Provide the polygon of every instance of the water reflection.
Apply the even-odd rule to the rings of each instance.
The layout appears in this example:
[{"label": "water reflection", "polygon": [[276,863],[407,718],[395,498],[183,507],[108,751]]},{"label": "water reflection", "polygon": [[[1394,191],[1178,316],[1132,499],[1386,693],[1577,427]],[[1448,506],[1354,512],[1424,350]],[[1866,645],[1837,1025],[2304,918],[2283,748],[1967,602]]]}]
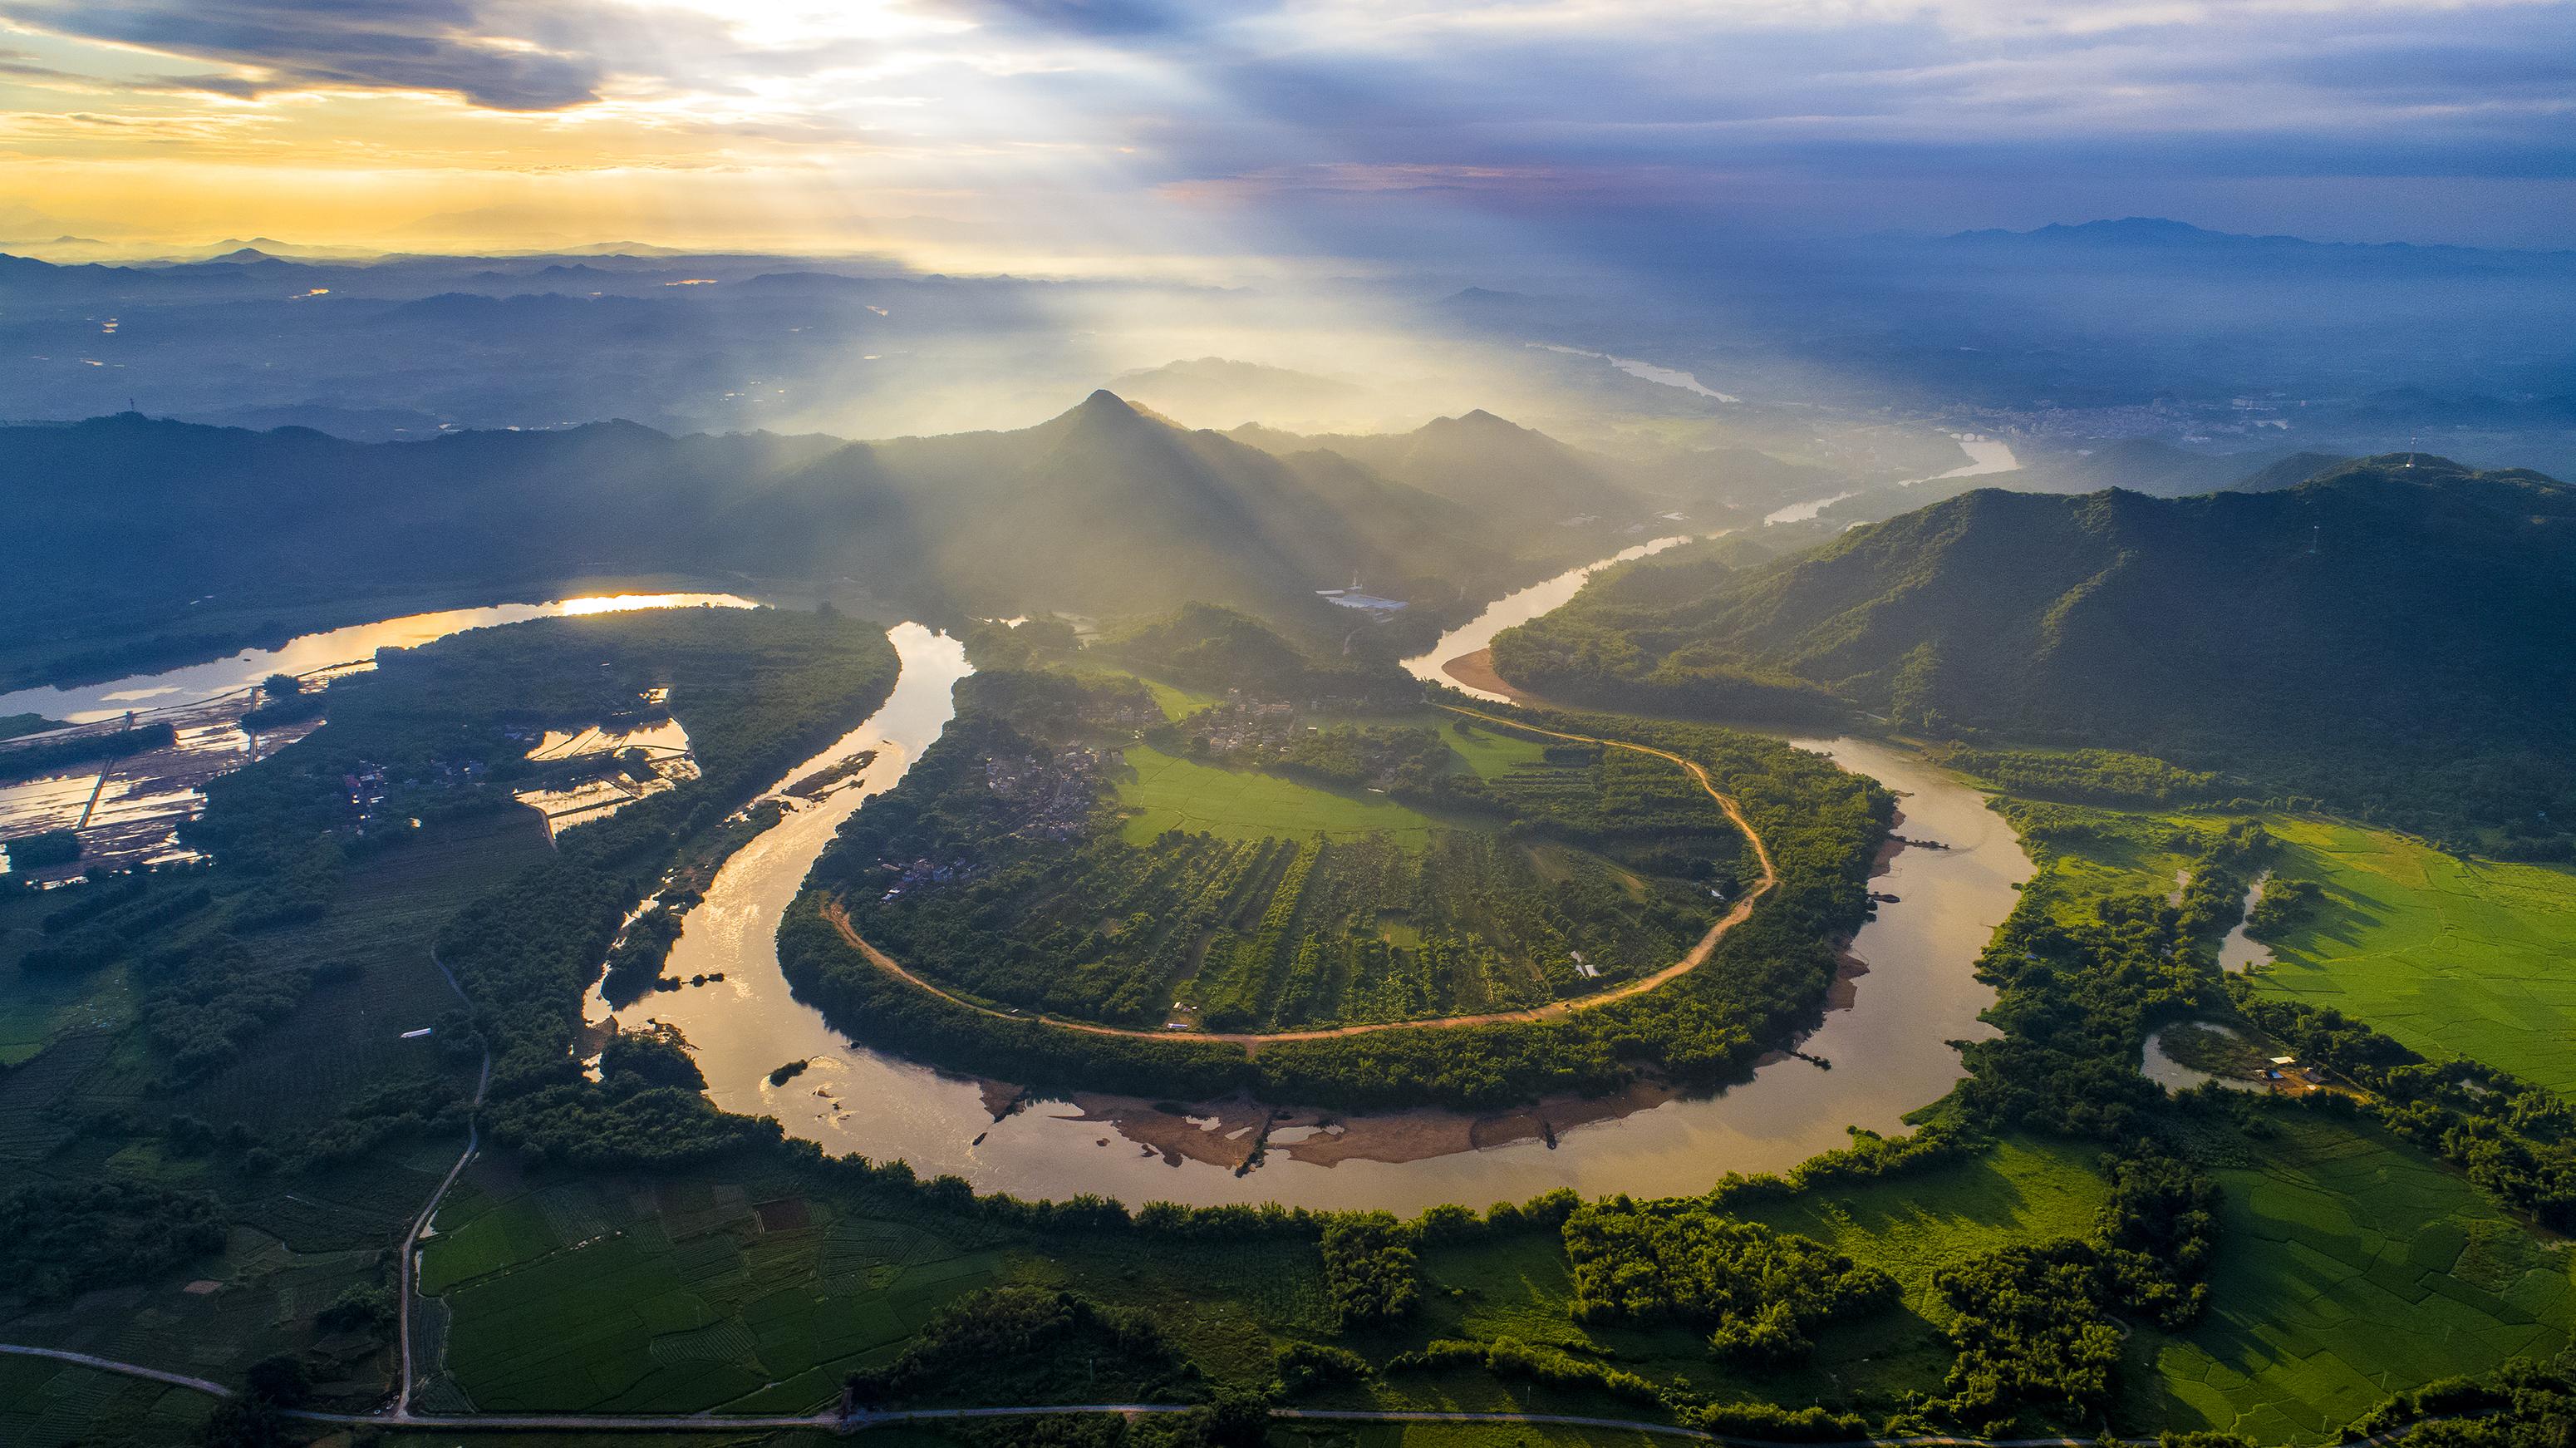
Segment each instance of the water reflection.
[{"label": "water reflection", "polygon": [[43,686],[0,695],[0,716],[29,712],[75,724],[115,718],[130,709],[153,710],[244,689],[275,673],[305,674],[337,665],[371,660],[377,649],[415,647],[467,629],[536,618],[690,606],[753,607],[754,601],[725,593],[672,593],[589,596],[534,604],[509,604],[423,613],[297,636],[278,648],[244,650],[225,659],[91,685]]},{"label": "water reflection", "polygon": [[1570,601],[1591,575],[1618,563],[1648,556],[1694,539],[1692,534],[1657,538],[1565,572],[1499,598],[1466,623],[1444,634],[1427,652],[1402,661],[1402,666],[1416,678],[1450,687],[1493,702],[1507,702],[1506,696],[1468,685],[1443,672],[1444,663],[1489,648],[1499,632],[1532,621]]}]

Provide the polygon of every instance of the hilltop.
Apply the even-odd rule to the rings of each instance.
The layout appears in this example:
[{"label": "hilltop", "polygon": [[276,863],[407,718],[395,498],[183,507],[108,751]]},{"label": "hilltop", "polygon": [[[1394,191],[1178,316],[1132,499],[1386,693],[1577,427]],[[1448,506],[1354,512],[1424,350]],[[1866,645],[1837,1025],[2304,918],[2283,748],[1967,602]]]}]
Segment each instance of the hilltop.
[{"label": "hilltop", "polygon": [[2347,461],[2287,490],[2161,499],[2115,490],[2074,497],[1978,490],[1849,534],[1820,550],[1752,569],[1729,569],[1700,550],[1682,550],[1605,575],[1565,608],[1497,641],[1496,664],[1505,676],[1569,698],[1657,695],[1667,704],[1709,710],[1732,702],[1693,676],[1807,680],[1915,732],[2111,745],[2247,772],[2281,789],[2424,817],[2472,818],[2534,836],[2556,836],[2576,786],[2552,752],[2576,740],[2576,665],[2563,646],[2565,618],[2576,604],[2576,490],[2532,471],[2479,472],[2438,457],[2399,454]]},{"label": "hilltop", "polygon": [[1458,417],[1442,417],[1403,433],[1295,435],[1249,425],[1229,435],[1285,457],[1320,448],[1347,457],[1400,482],[1473,510],[1490,520],[1514,528],[1554,527],[1585,516],[1647,516],[1658,510],[1628,476],[1628,464],[1569,445],[1478,408]]},{"label": "hilltop", "polygon": [[[1488,474],[1476,495],[1502,517],[1335,451],[1306,447],[1286,456],[1167,422],[1103,391],[1035,428],[870,442],[762,433],[674,436],[622,421],[544,432],[459,432],[423,442],[357,443],[294,427],[260,433],[119,415],[68,425],[0,428],[0,502],[19,525],[0,546],[0,602],[34,625],[164,624],[211,594],[239,607],[401,588],[458,588],[621,571],[860,581],[876,593],[934,611],[988,616],[1057,610],[1100,617],[1156,615],[1193,600],[1242,609],[1337,641],[1351,616],[1316,596],[1359,575],[1372,594],[1432,609],[1599,554],[1611,528],[1521,530],[1508,498],[1537,479]],[[1608,482],[1578,474],[1548,477],[1543,513],[1571,507],[1606,516],[1634,501]],[[1486,468],[1470,446],[1444,454],[1455,470]]]}]

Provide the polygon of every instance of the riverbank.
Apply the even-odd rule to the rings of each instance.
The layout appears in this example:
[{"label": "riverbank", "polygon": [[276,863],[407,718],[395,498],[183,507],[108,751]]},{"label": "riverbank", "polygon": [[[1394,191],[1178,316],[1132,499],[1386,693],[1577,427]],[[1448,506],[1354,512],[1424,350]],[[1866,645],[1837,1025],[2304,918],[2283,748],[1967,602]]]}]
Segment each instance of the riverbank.
[{"label": "riverbank", "polygon": [[[1699,1192],[1726,1170],[1781,1170],[1847,1142],[1846,1126],[1901,1132],[1904,1113],[1941,1096],[1964,1074],[1950,1041],[1991,1035],[1976,1016],[1993,997],[1973,979],[1973,961],[2030,869],[2010,834],[1974,790],[1909,753],[1870,741],[1794,739],[1905,794],[1908,833],[1950,848],[1896,850],[1880,885],[1905,903],[1882,906],[1854,937],[1822,1025],[1795,1048],[1838,1069],[1783,1055],[1758,1064],[1751,1079],[1721,1092],[1683,1093],[1647,1081],[1590,1101],[1560,1097],[1497,1112],[1288,1113],[1248,1100],[1176,1103],[1084,1093],[1070,1100],[1028,1099],[1015,1087],[954,1075],[847,1042],[789,990],[776,965],[774,931],[846,810],[894,783],[946,720],[946,688],[965,673],[961,654],[933,655],[927,630],[897,630],[906,673],[885,713],[854,739],[882,740],[880,759],[819,809],[800,809],[728,863],[674,951],[671,970],[682,977],[722,972],[724,981],[651,998],[628,1017],[667,1020],[687,1034],[720,1107],[770,1117],[829,1151],[908,1161],[920,1175],[956,1174],[979,1188],[1035,1197],[1095,1192],[1133,1202],[1283,1202],[1319,1208],[1415,1210],[1444,1201],[1520,1199],[1555,1188],[1654,1195]],[[799,1059],[807,1069],[775,1085],[769,1073]]]}]

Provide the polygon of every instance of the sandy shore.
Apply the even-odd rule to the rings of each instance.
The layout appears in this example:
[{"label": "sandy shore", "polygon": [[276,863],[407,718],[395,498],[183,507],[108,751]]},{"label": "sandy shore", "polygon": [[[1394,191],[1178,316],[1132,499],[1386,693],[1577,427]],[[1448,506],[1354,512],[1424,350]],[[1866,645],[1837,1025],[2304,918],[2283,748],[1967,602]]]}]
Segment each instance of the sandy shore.
[{"label": "sandy shore", "polygon": [[[1550,1137],[1571,1128],[1620,1118],[1663,1105],[1683,1093],[1660,1083],[1638,1082],[1617,1093],[1596,1098],[1559,1097],[1500,1112],[1476,1114],[1429,1108],[1374,1114],[1354,1114],[1274,1107],[1243,1097],[1187,1105],[1180,1113],[1134,1098],[1079,1092],[1071,1099],[1081,1114],[1072,1119],[1106,1128],[1098,1143],[1105,1149],[1126,1149],[1160,1155],[1175,1166],[1186,1160],[1240,1169],[1257,1148],[1306,1164],[1328,1166],[1351,1160],[1404,1163]],[[1009,1100],[1014,1088],[986,1084],[986,1100]]]},{"label": "sandy shore", "polygon": [[1442,665],[1443,672],[1467,687],[1505,696],[1518,703],[1536,703],[1535,697],[1505,681],[1493,669],[1491,648],[1486,648],[1449,660]]}]

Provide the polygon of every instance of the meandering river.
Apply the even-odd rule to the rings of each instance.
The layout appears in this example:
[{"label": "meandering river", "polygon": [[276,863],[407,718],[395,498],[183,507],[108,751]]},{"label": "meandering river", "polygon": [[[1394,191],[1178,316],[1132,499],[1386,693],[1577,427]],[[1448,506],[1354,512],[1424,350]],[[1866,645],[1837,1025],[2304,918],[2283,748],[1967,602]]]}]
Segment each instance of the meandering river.
[{"label": "meandering river", "polygon": [[[892,630],[904,671],[877,715],[779,781],[783,785],[872,749],[874,761],[820,801],[802,802],[723,866],[675,947],[667,973],[723,979],[647,997],[621,1014],[624,1021],[667,1020],[689,1037],[718,1105],[771,1117],[830,1151],[908,1160],[923,1175],[955,1173],[981,1189],[1060,1198],[1082,1192],[1199,1203],[1275,1200],[1326,1208],[1381,1207],[1408,1212],[1436,1203],[1521,1199],[1553,1187],[1652,1194],[1699,1192],[1726,1170],[1779,1170],[1846,1141],[1846,1125],[1899,1131],[1903,1112],[1940,1097],[1962,1074],[1952,1041],[1991,1034],[1976,1018],[1992,996],[1971,977],[1974,958],[2032,870],[2015,839],[1974,790],[1901,749],[1858,738],[1796,738],[1903,795],[1903,835],[1947,846],[1897,851],[1876,887],[1897,897],[1859,931],[1836,1007],[1801,1048],[1835,1068],[1783,1056],[1725,1093],[1681,1097],[1645,1089],[1611,1102],[1558,1101],[1486,1118],[1431,1110],[1341,1122],[1303,1111],[1271,1128],[1262,1164],[1237,1172],[1268,1110],[1241,1101],[1194,1108],[1185,1117],[1115,1097],[1032,1103],[995,1120],[1007,1092],[851,1044],[790,993],[775,960],[776,927],[842,820],[898,781],[952,717],[951,689],[970,671],[958,641],[914,623]],[[281,649],[78,691],[32,691],[0,701],[63,716],[235,689],[278,668],[319,667],[485,623],[600,607],[651,605],[623,600],[451,611],[297,639]],[[1580,586],[1586,567],[1506,597],[1409,667],[1428,679],[1439,661],[1486,647],[1495,631],[1553,608]],[[803,1060],[804,1072],[772,1085],[773,1068]],[[740,602],[693,594],[652,603]],[[1626,551],[1623,559],[1681,541],[1669,538]]]},{"label": "meandering river", "polygon": [[[768,1116],[829,1151],[907,1160],[921,1174],[955,1173],[982,1189],[1058,1198],[1082,1192],[1198,1203],[1275,1200],[1317,1207],[1413,1210],[1439,1202],[1520,1199],[1554,1187],[1659,1194],[1702,1191],[1725,1170],[1780,1170],[1847,1141],[1846,1126],[1900,1131],[1902,1113],[1939,1097],[1963,1074],[1952,1042],[1992,1034],[1976,1017],[1993,997],[1972,978],[1973,960],[2032,868],[2009,831],[1972,789],[1897,747],[1850,738],[1796,739],[1904,795],[1905,835],[1947,846],[1896,852],[1877,888],[1895,896],[1852,942],[1856,972],[1836,991],[1841,1003],[1801,1048],[1835,1069],[1784,1056],[1725,1093],[1687,1097],[1641,1091],[1617,1102],[1555,1102],[1486,1118],[1428,1110],[1344,1121],[1301,1111],[1274,1129],[1259,1167],[1237,1171],[1266,1110],[1245,1102],[1201,1104],[1178,1116],[1145,1102],[1105,1097],[1034,1103],[995,1119],[1009,1093],[850,1043],[790,993],[775,963],[775,927],[841,820],[897,781],[948,720],[950,687],[968,671],[956,642],[909,623],[893,632],[905,672],[878,718],[786,776],[789,780],[871,748],[878,757],[845,791],[793,814],[725,864],[675,947],[668,973],[725,979],[647,998],[622,1015],[673,1023],[690,1039],[718,1105]],[[1568,598],[1587,568],[1509,596],[1442,644],[1473,652],[1498,631]],[[773,1085],[774,1069],[799,1060],[805,1070]]]}]

